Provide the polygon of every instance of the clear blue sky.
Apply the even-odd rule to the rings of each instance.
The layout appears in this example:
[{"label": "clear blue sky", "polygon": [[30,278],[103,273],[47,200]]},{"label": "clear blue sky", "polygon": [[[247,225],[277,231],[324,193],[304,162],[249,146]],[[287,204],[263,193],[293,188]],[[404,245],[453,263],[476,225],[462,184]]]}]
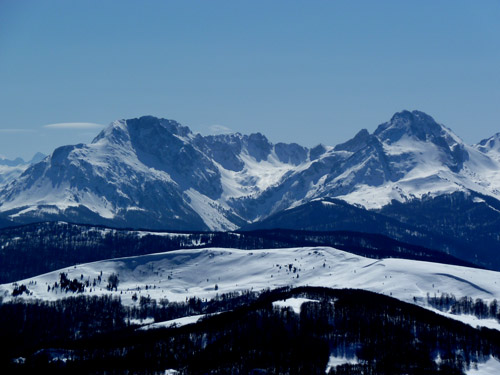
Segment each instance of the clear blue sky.
[{"label": "clear blue sky", "polygon": [[262,132],[272,141],[296,142],[310,147],[319,143],[333,145],[351,138],[361,127],[372,131],[399,109],[421,109],[452,129],[468,143],[474,143],[500,131],[500,0],[398,1],[290,1],[126,1],[80,1],[0,0],[0,154],[9,157],[20,156],[28,160],[35,151],[50,152],[59,145],[90,141],[99,130],[97,126],[67,123],[109,124],[112,120],[149,114],[176,120],[203,134],[210,134],[215,125],[243,133]]}]

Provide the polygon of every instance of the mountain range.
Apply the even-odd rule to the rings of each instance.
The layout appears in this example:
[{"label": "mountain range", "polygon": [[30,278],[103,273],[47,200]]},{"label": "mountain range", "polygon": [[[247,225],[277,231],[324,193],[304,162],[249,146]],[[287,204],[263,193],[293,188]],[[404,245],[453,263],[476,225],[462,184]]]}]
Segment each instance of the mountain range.
[{"label": "mountain range", "polygon": [[263,134],[230,134],[203,136],[174,121],[149,116],[113,122],[90,143],[61,147],[40,160],[0,160],[0,238],[0,335],[10,346],[0,353],[0,364],[10,373],[25,373],[46,368],[51,373],[99,373],[104,371],[173,374],[202,373],[305,373],[309,374],[412,373],[474,374],[498,373],[500,319],[498,273],[500,267],[500,133],[473,145],[466,145],[456,134],[421,111],[402,111],[371,133],[362,129],[351,140],[335,146],[304,147],[297,144],[271,143]]},{"label": "mountain range", "polygon": [[11,160],[4,157],[0,156],[0,186],[14,180],[20,176],[31,164],[34,164],[44,159],[46,155],[39,152],[37,152],[30,161],[26,161],[19,157]]},{"label": "mountain range", "polygon": [[403,111],[394,115],[391,120],[378,126],[373,135],[363,129],[350,140],[334,147],[320,145],[309,149],[298,144],[272,143],[259,133],[249,135],[233,134],[202,136],[173,121],[149,116],[113,122],[88,145],[63,146],[41,161],[30,166],[16,180],[4,185],[0,192],[0,211],[15,222],[58,218],[73,221],[110,223],[121,226],[192,230],[230,230],[318,198],[333,197],[370,209],[380,209],[393,201],[406,202],[416,198],[471,191],[500,199],[500,133],[473,146],[467,145],[449,129],[421,111]]},{"label": "mountain range", "polygon": [[[490,267],[500,267],[500,258],[495,251],[493,263],[484,261],[500,243],[493,229],[500,226],[500,133],[473,145],[467,145],[447,127],[420,111],[401,111],[377,128],[371,135],[365,128],[345,143],[334,146],[319,145],[310,149],[296,144],[272,143],[261,133],[245,135],[239,133],[203,136],[174,121],[149,116],[113,122],[90,143],[59,147],[51,155],[25,168],[23,173],[0,186],[0,226],[43,221],[64,221],[121,227],[172,230],[227,231],[240,228],[259,229],[282,228],[316,230],[363,230],[359,223],[369,221],[378,225],[375,231],[407,242],[438,249]],[[479,239],[482,247],[473,251],[467,242]],[[337,211],[336,215],[305,207],[316,207],[319,200],[323,211]],[[421,238],[434,237],[434,242],[422,242]],[[436,237],[450,237],[446,244]]]}]

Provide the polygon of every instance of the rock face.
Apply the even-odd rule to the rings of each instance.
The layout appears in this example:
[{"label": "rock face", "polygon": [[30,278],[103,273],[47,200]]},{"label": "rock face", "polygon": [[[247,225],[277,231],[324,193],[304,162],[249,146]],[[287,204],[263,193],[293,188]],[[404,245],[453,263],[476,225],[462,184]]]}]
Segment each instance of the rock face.
[{"label": "rock face", "polygon": [[379,126],[372,135],[364,128],[351,140],[333,147],[320,145],[310,149],[296,144],[270,143],[265,136],[259,133],[249,135],[233,134],[202,136],[174,121],[147,116],[136,119],[114,121],[90,143],[60,147],[49,156],[27,168],[21,175],[4,183],[0,188],[0,216],[19,223],[46,220],[60,220],[117,226],[186,230],[228,230],[263,219],[281,211],[320,198],[333,197],[371,209],[380,209],[395,200],[403,203],[426,196],[436,196],[461,191],[473,191],[498,199],[500,195],[500,139],[499,134],[474,146],[466,145],[446,127],[435,122],[433,118],[420,111],[403,111],[394,115],[391,120]]}]

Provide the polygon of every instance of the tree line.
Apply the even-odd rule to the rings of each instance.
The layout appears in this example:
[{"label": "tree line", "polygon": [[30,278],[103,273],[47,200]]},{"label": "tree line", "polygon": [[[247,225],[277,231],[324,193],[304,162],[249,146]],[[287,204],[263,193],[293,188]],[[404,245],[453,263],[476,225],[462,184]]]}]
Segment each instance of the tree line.
[{"label": "tree line", "polygon": [[495,319],[500,322],[500,311],[498,301],[494,299],[488,303],[479,298],[474,299],[470,297],[465,296],[458,299],[452,294],[446,293],[442,293],[439,297],[427,295],[427,303],[431,306],[436,308],[441,311],[449,312],[456,315],[473,315],[480,319],[486,319],[488,318]]}]

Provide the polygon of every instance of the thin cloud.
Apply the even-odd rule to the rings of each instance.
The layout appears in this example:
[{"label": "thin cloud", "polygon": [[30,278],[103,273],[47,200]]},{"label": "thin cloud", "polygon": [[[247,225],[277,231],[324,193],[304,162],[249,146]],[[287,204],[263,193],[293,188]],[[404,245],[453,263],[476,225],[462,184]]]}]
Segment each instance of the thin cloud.
[{"label": "thin cloud", "polygon": [[214,134],[225,134],[231,133],[235,132],[231,129],[222,125],[213,125],[209,127],[211,133]]},{"label": "thin cloud", "polygon": [[94,123],[82,122],[70,122],[66,123],[59,123],[44,125],[43,127],[47,129],[59,129],[82,130],[97,129],[101,129],[105,126],[103,125]]}]

